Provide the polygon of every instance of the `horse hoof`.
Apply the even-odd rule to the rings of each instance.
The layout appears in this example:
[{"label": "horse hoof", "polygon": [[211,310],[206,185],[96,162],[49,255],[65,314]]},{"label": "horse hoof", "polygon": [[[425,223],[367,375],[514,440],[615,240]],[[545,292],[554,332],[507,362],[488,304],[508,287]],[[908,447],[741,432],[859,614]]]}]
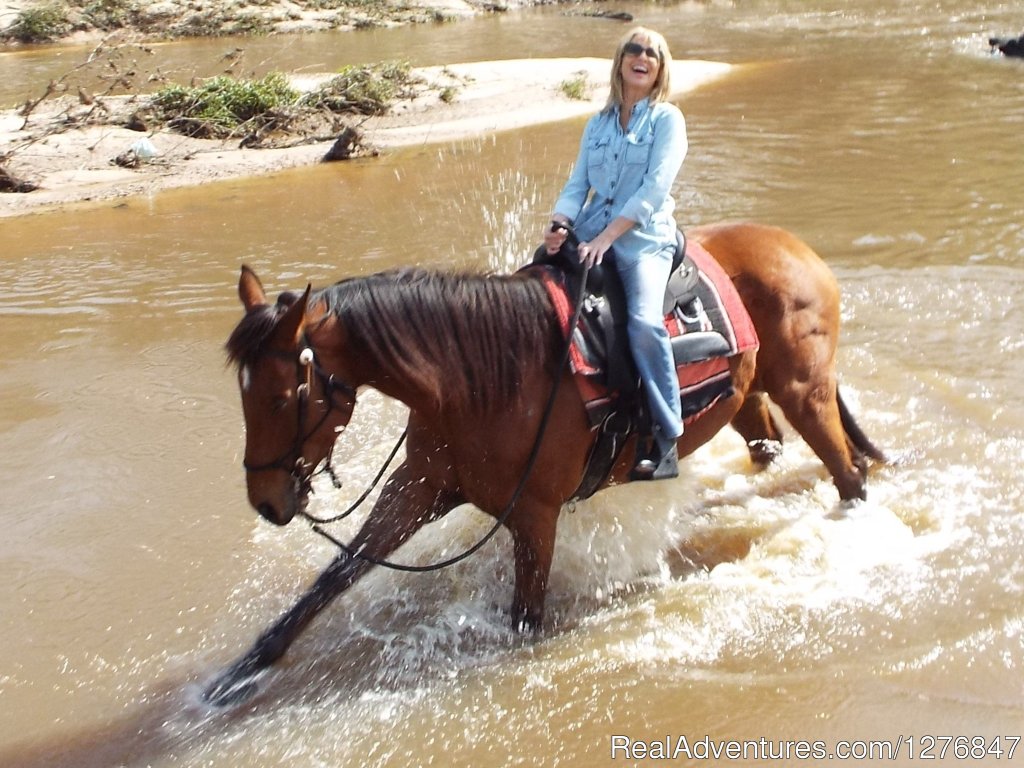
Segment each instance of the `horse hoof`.
[{"label": "horse hoof", "polygon": [[751,461],[757,468],[763,469],[769,466],[781,456],[783,451],[783,444],[781,440],[762,439],[751,441],[747,443],[748,450]]}]

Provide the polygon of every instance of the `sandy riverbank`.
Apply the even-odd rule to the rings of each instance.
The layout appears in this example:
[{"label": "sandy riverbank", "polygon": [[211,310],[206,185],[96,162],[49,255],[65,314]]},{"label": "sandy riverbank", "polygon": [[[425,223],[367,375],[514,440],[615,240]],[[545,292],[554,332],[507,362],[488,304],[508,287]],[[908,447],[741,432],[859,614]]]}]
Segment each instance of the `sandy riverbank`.
[{"label": "sandy riverbank", "polygon": [[[22,215],[82,202],[96,202],[217,180],[255,175],[320,162],[333,142],[320,142],[280,149],[239,149],[237,139],[230,141],[193,139],[165,130],[145,134],[114,125],[95,125],[54,133],[33,141],[47,132],[48,121],[61,120],[68,104],[49,103],[32,113],[27,122],[14,110],[0,111],[0,154],[20,145],[6,166],[9,173],[40,187],[31,193],[0,194],[0,216]],[[413,70],[426,81],[421,96],[397,104],[390,114],[371,118],[361,125],[364,143],[383,151],[398,146],[455,140],[593,113],[603,104],[607,92],[610,63],[602,58],[528,59],[451,65]],[[678,61],[674,62],[673,79],[677,96],[725,74],[730,65],[703,61]],[[146,136],[159,154],[136,168],[121,168],[112,161]],[[590,99],[570,99],[558,86],[581,72],[586,72]],[[295,86],[310,89],[330,75],[293,77]],[[457,98],[449,104],[438,97],[439,89],[457,82]]]}]

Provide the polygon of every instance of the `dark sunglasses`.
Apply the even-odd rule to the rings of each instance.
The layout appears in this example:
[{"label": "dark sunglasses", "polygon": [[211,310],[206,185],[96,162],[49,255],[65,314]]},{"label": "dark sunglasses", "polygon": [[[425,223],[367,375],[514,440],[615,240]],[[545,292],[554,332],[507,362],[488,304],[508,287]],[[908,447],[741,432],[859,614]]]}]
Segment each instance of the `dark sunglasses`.
[{"label": "dark sunglasses", "polygon": [[627,55],[638,56],[642,53],[646,54],[648,58],[653,59],[661,60],[660,52],[654,48],[650,47],[645,47],[635,42],[627,42],[623,47],[623,53]]}]

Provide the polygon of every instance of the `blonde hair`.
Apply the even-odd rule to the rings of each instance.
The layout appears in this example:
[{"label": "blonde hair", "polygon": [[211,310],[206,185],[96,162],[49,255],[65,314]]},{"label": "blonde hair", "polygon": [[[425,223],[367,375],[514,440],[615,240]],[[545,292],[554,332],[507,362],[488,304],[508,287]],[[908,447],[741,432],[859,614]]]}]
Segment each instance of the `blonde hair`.
[{"label": "blonde hair", "polygon": [[638,37],[646,38],[650,44],[659,54],[659,65],[657,77],[649,98],[652,103],[666,101],[671,93],[670,75],[672,60],[671,53],[664,37],[654,30],[638,25],[624,35],[619,42],[613,61],[610,79],[610,94],[603,110],[607,111],[621,105],[623,100],[623,86],[621,68],[624,57],[624,46]]}]

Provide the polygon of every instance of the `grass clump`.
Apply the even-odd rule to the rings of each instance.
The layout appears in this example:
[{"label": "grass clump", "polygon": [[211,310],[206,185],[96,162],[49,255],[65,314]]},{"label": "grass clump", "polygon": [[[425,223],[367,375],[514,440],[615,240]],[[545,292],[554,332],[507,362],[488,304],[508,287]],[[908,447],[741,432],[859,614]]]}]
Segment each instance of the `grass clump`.
[{"label": "grass clump", "polygon": [[276,72],[259,79],[245,79],[222,75],[193,86],[169,85],[154,93],[148,111],[156,120],[181,133],[198,138],[227,138],[239,135],[261,138],[276,131],[302,130],[301,126],[329,124],[339,115],[380,115],[386,113],[397,99],[414,97],[419,79],[412,75],[410,66],[405,63],[384,63],[375,65],[347,67],[317,90],[303,95],[293,88],[284,74]]},{"label": "grass clump", "polygon": [[589,82],[587,73],[583,70],[574,74],[574,76],[561,82],[559,88],[565,96],[573,100],[586,100],[589,95]]},{"label": "grass clump", "polygon": [[49,5],[27,8],[19,12],[14,23],[4,35],[24,43],[37,43],[51,41],[68,33],[72,28],[66,6],[58,3],[54,3]]},{"label": "grass clump", "polygon": [[414,86],[420,81],[412,75],[409,63],[390,62],[371,66],[347,66],[321,88],[303,98],[302,105],[338,113],[352,113],[364,115],[379,115],[385,113],[396,100],[414,95]]},{"label": "grass clump", "polygon": [[240,79],[228,76],[217,76],[197,86],[171,85],[160,90],[153,97],[153,105],[169,127],[190,136],[205,138],[226,137],[236,134],[243,130],[255,132],[271,126],[281,118],[281,114],[297,102],[299,95],[290,85],[285,75],[276,71],[258,79]]}]

